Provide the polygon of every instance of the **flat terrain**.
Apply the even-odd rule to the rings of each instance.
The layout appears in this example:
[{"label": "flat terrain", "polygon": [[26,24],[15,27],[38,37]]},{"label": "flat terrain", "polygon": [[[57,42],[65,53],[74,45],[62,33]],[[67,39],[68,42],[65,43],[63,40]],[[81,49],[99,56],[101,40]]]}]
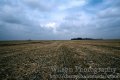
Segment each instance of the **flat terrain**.
[{"label": "flat terrain", "polygon": [[[69,41],[1,41],[0,44],[0,80],[57,80],[55,79],[61,80],[65,80],[61,77],[57,78],[54,76],[51,77],[51,75],[78,75],[80,71],[76,71],[76,66],[78,66],[82,68],[90,69],[99,68],[116,68],[116,70],[114,74],[120,73],[120,40],[88,40],[75,41],[71,41],[67,40]],[[82,72],[84,73],[81,73],[85,75],[88,74],[93,74],[93,72],[89,73]],[[52,68],[58,69],[56,70],[58,71],[53,71]],[[75,78],[72,79],[70,78],[66,80],[75,80]],[[62,71],[62,69],[65,69],[65,68],[67,69]],[[103,80],[110,80],[108,79],[104,78],[106,79]],[[116,80],[119,80],[117,77]],[[70,71],[67,70],[71,69],[70,70]],[[93,79],[92,79],[90,80],[95,80]],[[99,78],[95,79],[96,80]],[[109,79],[112,80],[114,79]]]}]

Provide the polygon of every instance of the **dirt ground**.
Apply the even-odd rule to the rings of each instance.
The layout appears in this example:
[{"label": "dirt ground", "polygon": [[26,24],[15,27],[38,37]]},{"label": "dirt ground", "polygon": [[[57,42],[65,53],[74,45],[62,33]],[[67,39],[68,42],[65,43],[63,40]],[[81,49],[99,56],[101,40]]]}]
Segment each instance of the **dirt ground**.
[{"label": "dirt ground", "polygon": [[[7,41],[9,42],[1,41],[0,44],[0,80],[114,80],[120,80],[120,40],[91,40],[71,41],[67,40],[65,41]],[[83,79],[83,75],[96,75],[94,76],[101,75],[106,76],[102,78],[98,77],[90,78],[84,77]],[[98,69],[102,69],[102,70],[95,73],[95,71],[93,71]],[[89,70],[91,70],[91,72],[87,71],[85,73],[84,69]],[[113,75],[113,77],[109,78],[110,76],[108,75]],[[82,75],[82,76],[77,77],[79,76],[77,75]],[[82,69],[83,69],[83,71],[79,71]],[[108,69],[110,70],[107,71],[107,68]]]}]

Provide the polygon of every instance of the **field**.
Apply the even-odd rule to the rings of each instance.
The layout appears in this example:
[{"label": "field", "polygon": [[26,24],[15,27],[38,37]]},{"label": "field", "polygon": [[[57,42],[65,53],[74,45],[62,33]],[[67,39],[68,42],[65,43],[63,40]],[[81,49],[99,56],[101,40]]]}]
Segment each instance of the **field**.
[{"label": "field", "polygon": [[[64,75],[68,75],[69,77],[67,80],[76,80],[75,78],[77,78],[79,74],[80,75],[105,75],[105,77],[106,78],[91,78],[90,80],[99,80],[97,79],[104,80],[114,80],[111,78],[106,77],[106,76],[113,75],[115,80],[119,80],[120,76],[120,40],[91,40],[71,41],[68,40],[64,41],[59,41],[55,40],[57,41],[1,41],[0,44],[0,80],[66,80],[64,76]],[[79,68],[84,69],[90,69],[94,71],[88,72],[82,71],[81,72]],[[100,68],[104,70],[103,72],[101,71],[95,73],[94,69],[98,69]],[[89,80],[89,78],[88,79],[82,78],[78,78],[78,80]],[[105,74],[105,69],[110,69],[108,70]],[[71,77],[69,75],[77,75]],[[77,70],[75,69],[78,68]]]}]

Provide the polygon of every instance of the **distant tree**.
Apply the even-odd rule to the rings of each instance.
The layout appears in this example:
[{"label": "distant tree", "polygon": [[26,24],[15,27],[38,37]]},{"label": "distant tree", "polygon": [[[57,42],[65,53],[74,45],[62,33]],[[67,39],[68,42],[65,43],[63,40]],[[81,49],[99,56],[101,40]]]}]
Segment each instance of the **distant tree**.
[{"label": "distant tree", "polygon": [[79,38],[71,38],[71,40],[101,40],[103,39],[99,39],[87,38],[83,38],[77,37]]},{"label": "distant tree", "polygon": [[70,40],[82,40],[82,38],[73,38]]},{"label": "distant tree", "polygon": [[30,39],[26,40],[29,41],[33,41]]}]

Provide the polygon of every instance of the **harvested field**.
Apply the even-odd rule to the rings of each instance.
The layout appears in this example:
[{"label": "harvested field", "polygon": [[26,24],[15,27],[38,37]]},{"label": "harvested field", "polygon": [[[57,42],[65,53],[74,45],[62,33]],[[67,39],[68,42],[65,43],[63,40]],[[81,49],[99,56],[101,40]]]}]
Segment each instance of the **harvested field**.
[{"label": "harvested field", "polygon": [[[115,80],[119,80],[120,76],[120,41],[118,40],[91,40],[71,41],[67,40],[65,41],[1,41],[0,44],[0,80],[76,80],[76,79],[78,76],[79,75],[104,75],[106,76],[102,78],[87,78],[79,77],[77,80],[113,80],[113,78],[106,77],[108,75],[109,77],[109,74],[115,76],[114,78]],[[95,73],[94,71],[90,72],[79,72],[81,71],[77,68],[86,69],[98,69],[102,68],[103,70],[107,68],[110,69],[107,73],[107,70],[106,73],[101,71],[102,72],[97,72]],[[68,78],[63,77],[62,75],[77,75]]]}]

